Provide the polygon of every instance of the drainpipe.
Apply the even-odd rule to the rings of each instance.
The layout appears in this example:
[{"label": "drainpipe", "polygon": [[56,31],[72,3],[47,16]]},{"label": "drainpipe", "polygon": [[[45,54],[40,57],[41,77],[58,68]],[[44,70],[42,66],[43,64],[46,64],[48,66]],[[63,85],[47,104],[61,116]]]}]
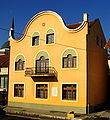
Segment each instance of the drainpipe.
[{"label": "drainpipe", "polygon": [[89,89],[88,76],[88,36],[89,32],[88,19],[88,14],[86,13],[84,13],[83,18],[83,22],[84,20],[87,24],[87,29],[86,33],[87,31],[86,36],[86,113],[89,114],[89,110],[90,106],[89,101]]}]

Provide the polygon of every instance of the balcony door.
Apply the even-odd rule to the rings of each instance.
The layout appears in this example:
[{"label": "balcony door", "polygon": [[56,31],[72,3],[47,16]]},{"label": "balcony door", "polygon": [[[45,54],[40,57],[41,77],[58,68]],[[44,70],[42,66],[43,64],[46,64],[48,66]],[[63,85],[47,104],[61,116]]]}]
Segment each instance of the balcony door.
[{"label": "balcony door", "polygon": [[49,59],[45,59],[45,57],[43,55],[42,58],[41,56],[39,60],[36,60],[36,73],[40,73],[38,74],[43,73],[48,73],[49,71]]}]

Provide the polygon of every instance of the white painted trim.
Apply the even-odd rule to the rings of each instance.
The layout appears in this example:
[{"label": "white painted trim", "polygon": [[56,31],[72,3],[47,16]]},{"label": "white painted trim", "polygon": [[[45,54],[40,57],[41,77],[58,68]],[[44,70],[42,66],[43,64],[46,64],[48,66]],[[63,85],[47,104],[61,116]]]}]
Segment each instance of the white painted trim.
[{"label": "white painted trim", "polygon": [[13,42],[18,42],[22,41],[24,37],[25,37],[30,26],[33,22],[34,21],[41,16],[46,15],[51,15],[56,16],[61,23],[61,24],[66,31],[71,32],[77,32],[84,28],[87,22],[85,21],[83,21],[81,25],[77,28],[73,29],[68,28],[64,23],[64,22],[60,15],[55,12],[51,11],[44,11],[40,12],[32,17],[28,23],[27,24],[24,30],[24,32],[21,37],[17,39],[13,39],[12,36],[8,39],[11,40],[15,41]]},{"label": "white painted trim", "polygon": [[[61,63],[60,61],[61,64],[61,70],[71,70],[78,69],[79,65],[78,67],[79,63],[78,65],[79,61],[79,59],[78,52],[75,50],[77,49],[71,48],[66,48],[66,50],[65,48],[61,54]],[[75,51],[77,59],[76,68],[64,68],[62,67],[63,65],[63,61],[62,60],[63,56],[62,58],[64,52],[69,49],[70,49],[71,49]]]},{"label": "white painted trim", "polygon": [[[16,99],[25,99],[25,91],[26,93],[25,88],[26,90],[25,86],[26,87],[24,82],[13,82],[13,98]],[[24,84],[24,97],[14,97],[14,85],[17,84]]]},{"label": "white painted trim", "polygon": [[23,70],[14,70],[15,73],[22,73],[26,70],[25,69]]},{"label": "white painted trim", "polygon": [[[70,83],[72,82],[68,83],[70,82],[66,83],[61,83],[61,101],[64,102],[78,102],[78,96],[79,92],[78,87],[78,83],[74,82]],[[76,100],[62,100],[62,85],[64,84],[76,84],[77,86],[77,87],[76,90],[77,88],[76,93]]]},{"label": "white painted trim", "polygon": [[[37,100],[49,100],[49,99],[50,91],[49,93],[50,87],[48,82],[43,83],[41,82],[37,82],[39,83],[35,83],[34,86],[34,99]],[[36,84],[47,84],[48,86],[48,97],[49,98],[45,99],[36,98]]]},{"label": "white painted trim", "polygon": [[76,31],[80,29],[84,24],[86,21],[83,21],[81,25],[77,28],[73,29],[69,29],[64,23],[63,21],[64,21],[60,15],[55,12],[51,11],[43,11],[41,12],[40,12],[32,17],[28,23],[27,22],[26,28],[28,26],[31,21],[33,21],[39,17],[43,15],[51,14],[57,17],[63,26],[65,30],[72,31]]}]

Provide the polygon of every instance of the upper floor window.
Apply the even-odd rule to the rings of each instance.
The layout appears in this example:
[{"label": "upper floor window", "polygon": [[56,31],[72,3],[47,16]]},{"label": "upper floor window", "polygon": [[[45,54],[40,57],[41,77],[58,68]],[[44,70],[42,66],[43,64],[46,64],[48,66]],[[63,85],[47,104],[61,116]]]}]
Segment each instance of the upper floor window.
[{"label": "upper floor window", "polygon": [[46,44],[49,44],[54,43],[54,31],[51,29],[49,29],[46,34]]},{"label": "upper floor window", "polygon": [[49,71],[49,57],[47,53],[48,52],[42,51],[41,51],[37,54],[36,59],[36,73],[40,73],[38,74],[43,73],[48,73]]},{"label": "upper floor window", "polygon": [[16,72],[18,70],[24,70],[25,59],[24,58],[22,55],[18,55],[16,58],[15,63],[15,68]]},{"label": "upper floor window", "polygon": [[40,37],[38,32],[35,32],[32,37],[32,46],[40,45],[39,44],[39,39]]},{"label": "upper floor window", "polygon": [[36,72],[39,73],[48,73],[49,71],[49,59],[45,59],[45,57],[44,56],[40,56],[42,57],[38,60],[36,60]]},{"label": "upper floor window", "polygon": [[98,36],[96,36],[96,42],[97,46],[98,46],[102,48],[104,47],[103,44],[103,40]]},{"label": "upper floor window", "polygon": [[96,36],[96,43],[99,47],[100,44],[100,40],[98,36]]},{"label": "upper floor window", "polygon": [[63,68],[76,68],[76,56],[72,56],[70,53],[69,55],[66,56],[68,57],[64,57],[63,60]]},{"label": "upper floor window", "polygon": [[62,67],[65,68],[76,68],[77,66],[77,56],[75,51],[71,49],[67,49],[63,54],[62,63]]},{"label": "upper floor window", "polygon": [[6,75],[4,75],[0,77],[0,88],[6,88],[7,89],[8,76]]}]

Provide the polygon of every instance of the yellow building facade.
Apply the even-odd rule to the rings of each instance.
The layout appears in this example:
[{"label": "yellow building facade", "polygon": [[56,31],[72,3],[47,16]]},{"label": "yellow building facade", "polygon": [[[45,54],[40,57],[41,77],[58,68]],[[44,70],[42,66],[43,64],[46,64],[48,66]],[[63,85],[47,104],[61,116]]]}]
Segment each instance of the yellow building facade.
[{"label": "yellow building facade", "polygon": [[77,24],[69,25],[65,25],[62,18],[56,13],[51,11],[44,11],[32,17],[25,28],[24,33],[19,39],[14,39],[13,35],[14,31],[13,26],[10,30],[10,63],[9,82],[9,86],[8,105],[11,106],[31,108],[44,109],[52,111],[63,111],[68,112],[73,111],[79,113],[86,113],[89,111],[93,111],[95,107],[105,102],[106,101],[107,73],[107,61],[106,52],[103,48],[106,42],[103,33],[99,20],[97,20],[90,22],[88,20],[88,15],[84,14],[83,18],[83,22]]}]

